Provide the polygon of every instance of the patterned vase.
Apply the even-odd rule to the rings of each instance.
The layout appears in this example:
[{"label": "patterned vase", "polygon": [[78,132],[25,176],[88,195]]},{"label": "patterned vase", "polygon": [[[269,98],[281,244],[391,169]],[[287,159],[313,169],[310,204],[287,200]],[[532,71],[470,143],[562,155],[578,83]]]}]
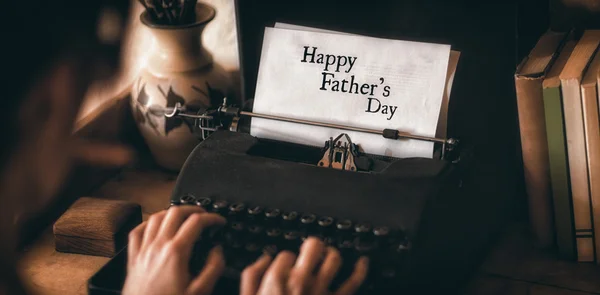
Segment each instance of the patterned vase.
[{"label": "patterned vase", "polygon": [[188,25],[176,26],[154,24],[145,11],[140,17],[142,23],[150,30],[153,40],[147,62],[133,86],[131,100],[133,115],[139,130],[146,142],[157,164],[169,170],[178,171],[191,151],[200,141],[199,136],[193,134],[193,120],[184,120],[180,118],[167,118],[163,115],[178,103],[190,110],[222,103],[224,97],[231,94],[231,83],[225,71],[213,62],[212,56],[202,45],[202,33],[205,27],[215,16],[215,9],[207,4],[197,3],[196,10],[196,22]]}]

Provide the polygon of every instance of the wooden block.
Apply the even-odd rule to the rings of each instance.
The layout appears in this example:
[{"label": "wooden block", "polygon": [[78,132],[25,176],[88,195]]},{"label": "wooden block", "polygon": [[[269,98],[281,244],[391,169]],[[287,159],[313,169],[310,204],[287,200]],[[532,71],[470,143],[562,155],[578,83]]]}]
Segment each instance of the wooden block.
[{"label": "wooden block", "polygon": [[112,257],[127,244],[128,235],[131,230],[141,223],[142,219],[141,206],[131,202],[82,197],[73,204],[55,223],[53,227],[56,251],[61,252],[73,253],[99,256]]}]

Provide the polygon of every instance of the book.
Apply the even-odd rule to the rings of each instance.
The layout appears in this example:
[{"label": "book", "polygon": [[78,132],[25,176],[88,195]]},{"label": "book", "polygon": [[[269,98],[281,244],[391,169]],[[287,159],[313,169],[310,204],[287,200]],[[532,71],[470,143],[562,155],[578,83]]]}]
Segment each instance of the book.
[{"label": "book", "polygon": [[[593,219],[594,233],[596,249],[596,254],[600,253],[600,241],[598,241],[600,234],[600,198],[595,196],[591,199],[592,205],[592,215]],[[596,86],[597,90],[598,100],[600,100],[600,70],[598,70],[596,74],[597,76],[597,84]],[[600,259],[596,258],[596,264],[600,264]],[[600,102],[598,102],[599,108],[600,108]],[[598,51],[595,55],[599,55]],[[600,116],[600,109],[599,113]],[[599,168],[594,168],[597,169]]]},{"label": "book", "polygon": [[[595,231],[590,235],[600,237],[600,215],[593,214],[594,211],[600,212],[600,210],[597,206],[600,204],[600,126],[598,104],[598,89],[597,85],[598,77],[598,73],[600,69],[600,54],[596,53],[594,58],[586,72],[581,84],[582,102],[584,125],[584,130],[586,145],[586,153],[588,161],[588,172],[590,191],[590,199],[592,203],[592,210],[591,215],[593,228]],[[595,252],[599,254],[600,248],[600,244],[594,238]],[[597,207],[594,207],[594,203],[596,203]]]},{"label": "book", "polygon": [[543,82],[543,95],[545,118],[546,131],[548,146],[551,188],[553,204],[555,239],[559,256],[568,260],[576,260],[576,254],[574,240],[574,226],[572,210],[570,183],[563,111],[559,76],[571,54],[576,44],[576,40],[569,40],[562,49],[558,57]]},{"label": "book", "polygon": [[590,192],[588,177],[588,169],[581,89],[581,81],[588,66],[600,43],[600,30],[587,30],[583,34],[560,75],[565,120],[570,179],[573,211],[574,216],[577,256],[577,260],[581,262],[591,262],[595,260],[593,240]]},{"label": "book", "polygon": [[554,234],[552,204],[550,189],[550,178],[547,141],[544,114],[542,83],[545,76],[556,57],[563,43],[566,33],[548,31],[543,34],[529,54],[518,66],[515,75],[515,83],[519,125],[525,183],[528,201],[530,223],[532,232],[541,247],[551,247],[554,243]]}]

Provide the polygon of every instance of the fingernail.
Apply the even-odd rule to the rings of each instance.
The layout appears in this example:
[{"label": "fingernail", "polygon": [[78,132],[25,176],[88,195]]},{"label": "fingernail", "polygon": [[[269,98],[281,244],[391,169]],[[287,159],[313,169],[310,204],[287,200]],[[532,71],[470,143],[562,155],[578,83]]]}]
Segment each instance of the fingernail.
[{"label": "fingernail", "polygon": [[273,259],[273,257],[267,253],[263,253],[259,259],[260,260],[266,259],[271,260]]},{"label": "fingernail", "polygon": [[216,251],[219,254],[223,254],[223,247],[220,245],[218,245],[213,248],[215,252]]},{"label": "fingernail", "polygon": [[370,265],[369,264],[369,258],[365,256],[364,256],[360,258],[361,261],[359,262],[366,266]]},{"label": "fingernail", "polygon": [[271,258],[275,256],[275,253],[268,250],[264,250],[262,256],[264,256],[262,257],[267,256]]}]

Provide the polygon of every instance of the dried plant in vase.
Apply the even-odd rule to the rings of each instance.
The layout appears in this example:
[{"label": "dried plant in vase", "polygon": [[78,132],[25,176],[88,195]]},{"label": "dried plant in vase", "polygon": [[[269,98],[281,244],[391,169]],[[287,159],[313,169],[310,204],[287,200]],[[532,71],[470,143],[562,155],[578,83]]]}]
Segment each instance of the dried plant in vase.
[{"label": "dried plant in vase", "polygon": [[141,23],[149,29],[153,40],[146,63],[133,86],[131,98],[133,115],[138,127],[158,165],[169,170],[178,171],[191,151],[199,143],[199,138],[193,134],[193,121],[185,121],[180,118],[168,118],[164,116],[178,103],[190,110],[205,108],[222,102],[224,97],[229,96],[232,90],[231,83],[225,70],[213,62],[212,56],[202,44],[202,33],[206,26],[216,15],[215,8],[205,3],[187,0],[140,0],[145,9],[140,17]]},{"label": "dried plant in vase", "polygon": [[195,10],[197,1],[195,0],[138,0],[145,8],[153,22],[157,24],[180,26],[190,24],[196,21]]}]

